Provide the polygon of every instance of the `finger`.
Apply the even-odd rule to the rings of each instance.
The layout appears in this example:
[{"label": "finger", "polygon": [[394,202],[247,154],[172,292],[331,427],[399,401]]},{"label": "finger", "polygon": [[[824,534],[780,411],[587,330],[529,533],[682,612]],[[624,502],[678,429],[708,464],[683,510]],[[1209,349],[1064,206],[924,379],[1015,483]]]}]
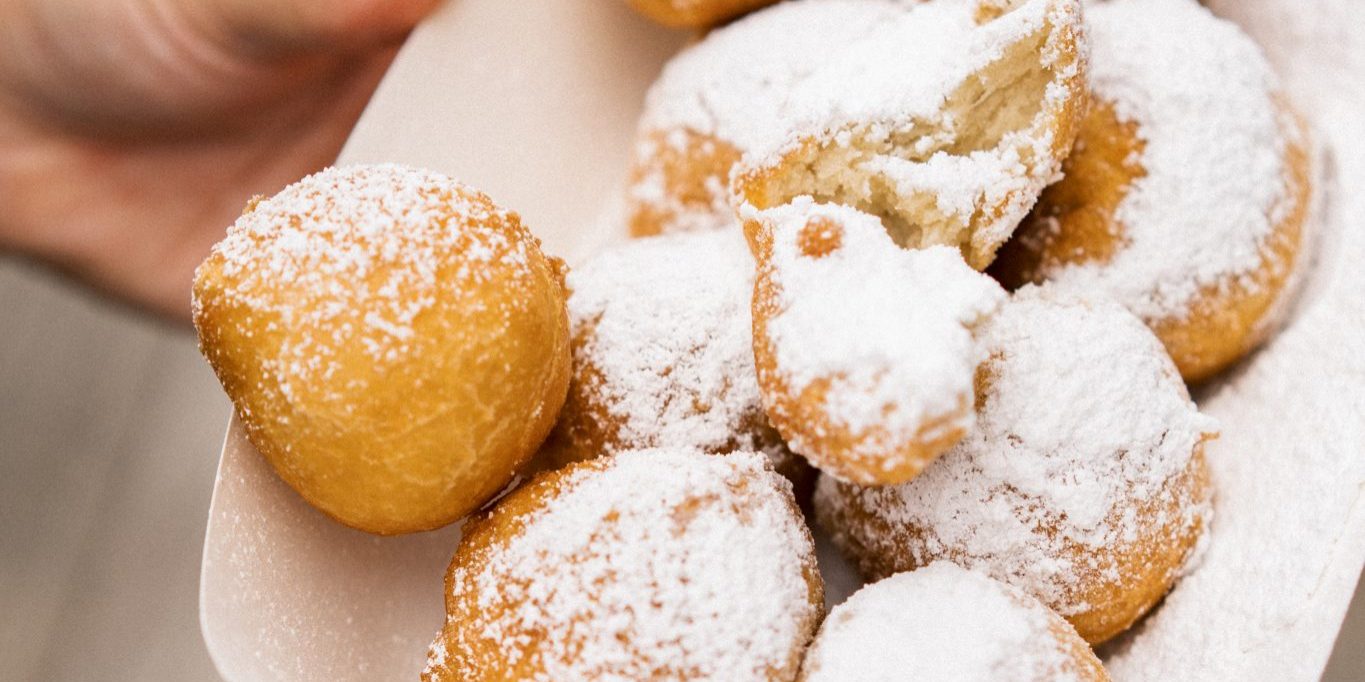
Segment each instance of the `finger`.
[{"label": "finger", "polygon": [[440,4],[442,0],[200,0],[228,32],[246,44],[263,51],[276,52],[328,50],[346,51],[363,50],[399,41]]}]

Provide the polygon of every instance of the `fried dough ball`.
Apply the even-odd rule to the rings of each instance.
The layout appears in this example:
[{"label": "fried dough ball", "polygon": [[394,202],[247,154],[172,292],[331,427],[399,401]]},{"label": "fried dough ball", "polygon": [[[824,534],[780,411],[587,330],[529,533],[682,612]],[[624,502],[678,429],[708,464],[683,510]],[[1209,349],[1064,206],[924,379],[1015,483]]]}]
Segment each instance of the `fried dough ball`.
[{"label": "fried dough ball", "polygon": [[864,587],[830,612],[804,659],[801,682],[903,682],[1107,682],[1109,678],[1091,648],[1066,621],[1025,592],[948,562],[938,562],[910,573],[899,573]]},{"label": "fried dough ball", "polygon": [[678,28],[703,29],[774,3],[778,0],[628,0],[632,7],[642,14],[663,25]]},{"label": "fried dough ball", "polygon": [[315,507],[346,525],[382,535],[434,529],[467,515],[504,488],[549,432],[566,393],[570,367],[562,264],[544,255],[517,215],[497,207],[488,197],[440,174],[392,165],[365,165],[328,169],[295,183],[269,199],[254,200],[196,272],[193,313],[201,347],[233,403],[251,441],[285,481]]},{"label": "fried dough ball", "polygon": [[793,449],[821,470],[843,480],[869,485],[905,482],[966,434],[973,422],[973,378],[981,357],[973,332],[999,305],[1006,295],[993,280],[967,266],[957,250],[945,246],[909,251],[894,244],[877,218],[843,206],[818,204],[804,197],[788,205],[760,213],[763,227],[753,231],[765,235],[753,295],[754,336],[753,347],[760,391],[770,420]]},{"label": "fried dough ball", "polygon": [[1084,303],[1030,288],[1021,291],[989,323],[983,337],[991,355],[978,376],[978,420],[973,432],[911,482],[896,487],[862,488],[821,477],[815,499],[816,514],[839,546],[870,579],[949,559],[1021,588],[1064,616],[1089,643],[1100,644],[1129,627],[1168,591],[1192,557],[1212,514],[1210,484],[1203,454],[1203,441],[1215,436],[1215,424],[1197,411],[1162,345],[1141,322],[1114,302]]},{"label": "fried dough ball", "polygon": [[1049,188],[993,270],[1008,286],[1044,281],[1116,298],[1153,327],[1188,382],[1201,381],[1236,361],[1265,339],[1281,319],[1301,267],[1312,190],[1307,133],[1289,107],[1266,58],[1247,35],[1191,0],[1119,1],[1095,4],[1089,11],[1095,105],[1082,125],[1074,152],[1064,165],[1065,179]]},{"label": "fried dough ball", "polygon": [[1083,101],[1084,61],[1078,0],[1017,0],[1013,2],[970,0],[814,0],[776,5],[716,31],[675,58],[649,93],[639,131],[629,198],[632,231],[638,235],[723,225],[736,203],[759,209],[774,208],[802,195],[852,206],[881,218],[897,242],[909,248],[940,244],[961,247],[970,265],[983,269],[1053,176],[1073,140]]},{"label": "fried dough ball", "polygon": [[813,542],[792,497],[790,484],[772,470],[765,456],[754,453],[712,455],[685,448],[625,452],[580,463],[541,476],[504,498],[488,513],[469,522],[446,576],[446,624],[431,648],[423,678],[426,682],[490,680],[681,680],[790,681],[796,678],[802,654],[823,615],[823,584],[816,567]]},{"label": "fried dough ball", "polygon": [[760,398],[753,357],[751,310],[754,264],[737,225],[727,230],[671,235],[633,241],[603,253],[568,275],[570,321],[574,368],[567,401],[547,447],[561,464],[631,449],[690,446],[713,454],[749,450],[767,453],[778,471],[794,482],[801,500],[814,484],[813,471],[789,449],[768,422]]}]

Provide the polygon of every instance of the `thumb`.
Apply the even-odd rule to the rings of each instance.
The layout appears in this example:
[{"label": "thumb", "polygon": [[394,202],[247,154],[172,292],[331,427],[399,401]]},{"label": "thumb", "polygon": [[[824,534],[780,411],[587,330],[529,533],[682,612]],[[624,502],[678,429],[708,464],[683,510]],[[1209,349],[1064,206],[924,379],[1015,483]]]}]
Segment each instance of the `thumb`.
[{"label": "thumb", "polygon": [[365,50],[398,42],[440,4],[442,0],[206,0],[223,26],[244,44],[264,53],[274,53],[325,50],[336,51]]}]

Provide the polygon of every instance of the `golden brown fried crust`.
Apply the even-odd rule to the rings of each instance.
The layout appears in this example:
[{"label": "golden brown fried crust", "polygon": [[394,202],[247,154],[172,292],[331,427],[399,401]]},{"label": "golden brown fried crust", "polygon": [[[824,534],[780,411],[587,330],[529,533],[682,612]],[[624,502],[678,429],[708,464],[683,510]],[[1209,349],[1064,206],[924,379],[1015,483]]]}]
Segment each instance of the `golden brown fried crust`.
[{"label": "golden brown fried crust", "polygon": [[[1073,152],[1063,166],[1064,179],[1045,190],[1033,212],[1001,251],[990,272],[1008,288],[1047,281],[1052,274],[1069,265],[1107,262],[1124,246],[1126,227],[1114,218],[1133,181],[1147,174],[1141,163],[1142,144],[1135,124],[1120,121],[1110,103],[1096,102],[1083,124]],[[1309,152],[1302,141],[1307,137],[1302,122],[1283,101],[1279,103],[1287,141],[1285,160],[1286,209],[1261,250],[1260,265],[1252,271],[1203,288],[1183,314],[1146,321],[1166,347],[1186,381],[1193,383],[1209,378],[1240,359],[1266,339],[1277,320],[1272,319],[1296,271],[1310,206],[1312,190]]]},{"label": "golden brown fried crust", "polygon": [[1069,618],[1080,635],[1093,645],[1098,645],[1125,631],[1157,604],[1173,586],[1205,531],[1202,517],[1196,516],[1192,524],[1182,524],[1186,510],[1195,505],[1208,503],[1213,493],[1201,442],[1184,472],[1167,484],[1166,491],[1161,497],[1138,506],[1138,517],[1152,520],[1145,533],[1134,543],[1113,548],[1118,581],[1097,580],[1090,589],[1081,591],[1077,599],[1099,607]]},{"label": "golden brown fried crust", "polygon": [[[1212,493],[1202,442],[1197,446],[1187,467],[1153,500],[1135,501],[1131,510],[1145,523],[1138,524],[1143,533],[1133,542],[1096,551],[1077,544],[1069,544],[1066,557],[1077,569],[1078,587],[1065,597],[1068,603],[1090,605],[1087,609],[1066,618],[1084,640],[1095,646],[1119,635],[1146,613],[1172,588],[1203,533],[1203,517],[1197,515],[1188,523],[1190,509],[1209,503]],[[949,550],[943,551],[931,528],[908,525],[893,525],[877,512],[862,505],[852,486],[838,483],[841,505],[816,505],[820,524],[830,532],[835,542],[869,581],[917,568],[942,559],[971,565],[971,559]],[[880,543],[880,547],[895,547],[890,553],[864,542],[860,538],[895,538],[894,543]],[[1085,569],[1089,566],[1111,567],[1106,571]],[[915,560],[916,552],[926,559],[922,563]],[[1062,604],[1046,604],[1061,611]]]},{"label": "golden brown fried crust", "polygon": [[[656,184],[663,194],[660,201],[645,200],[628,193],[627,220],[631,236],[642,237],[691,229],[693,222],[712,223],[729,220],[731,212],[727,195],[730,169],[739,161],[741,153],[735,146],[719,138],[687,130],[679,130],[671,133],[667,131],[651,131],[644,134],[630,172],[630,187],[638,187]],[[695,216],[716,216],[709,220]]]},{"label": "golden brown fried crust", "polygon": [[[295,347],[332,338],[342,325],[362,326],[366,310],[356,308],[324,328],[286,324],[278,313],[248,306],[233,291],[240,281],[226,273],[224,257],[216,252],[199,269],[195,284],[195,320],[202,350],[223,385],[250,440],[286,482],[315,507],[347,526],[384,535],[435,529],[470,514],[505,487],[518,467],[531,457],[553,425],[567,389],[570,365],[562,263],[527,243],[528,268],[489,267],[482,278],[462,280],[454,274],[460,268],[484,266],[451,252],[437,274],[436,302],[414,321],[409,351],[381,367],[356,344],[338,349],[335,374],[325,382],[327,390],[283,390],[278,372],[270,370],[286,345]],[[514,214],[504,214],[506,222],[497,226],[509,245],[532,239]],[[448,196],[451,205],[470,201],[491,213],[494,205],[483,194],[461,190]]]},{"label": "golden brown fried crust", "polygon": [[[1061,653],[1060,657],[1049,656],[1044,665],[1029,665],[1026,669],[1032,682],[1048,682],[1061,679],[1083,682],[1109,682],[1110,678],[1093,649],[1064,618],[1022,590],[1006,585],[1000,585],[1005,597],[1020,610],[1041,615],[1046,623],[1047,631],[1046,636],[1040,633],[1021,644],[1029,650],[1017,650],[1013,653],[1021,660],[1033,652]],[[830,636],[828,628],[854,622],[870,614],[850,612],[839,606],[828,615],[815,639],[807,649],[805,662],[797,682],[806,682],[814,677],[827,680],[842,676],[851,680],[857,671],[857,661],[845,658],[840,663],[853,664],[848,670],[836,664],[827,669],[822,665],[821,652]],[[978,608],[971,612],[978,620],[996,618],[999,614]],[[1006,677],[1012,680],[1023,680],[1024,669],[1011,669]],[[923,650],[922,655],[943,654],[930,650]],[[888,630],[885,634],[894,636],[900,633]],[[877,589],[872,584],[864,589]],[[904,679],[915,679],[903,674]],[[893,595],[878,595],[887,598]],[[1044,637],[1052,641],[1041,641]]]},{"label": "golden brown fried crust", "polygon": [[[752,303],[754,356],[760,389],[770,423],[786,441],[803,443],[799,450],[820,469],[846,480],[866,485],[879,485],[903,482],[914,477],[930,462],[965,436],[965,427],[946,429],[945,424],[962,423],[973,406],[966,400],[955,411],[926,421],[919,429],[916,437],[900,443],[896,466],[888,469],[883,465],[891,458],[880,458],[876,464],[866,464],[852,453],[867,447],[864,443],[891,441],[880,427],[854,433],[844,425],[831,421],[825,406],[825,396],[834,377],[822,377],[812,381],[798,393],[790,386],[777,365],[776,349],[767,331],[769,321],[780,313],[780,286],[775,281],[768,252],[771,247],[770,230],[745,225],[745,230],[757,255],[758,263]],[[818,217],[816,225],[808,225],[801,234],[810,233],[803,243],[820,252],[827,253],[838,246],[841,236],[838,226]]]},{"label": "golden brown fried crust", "polygon": [[[459,570],[475,571],[516,539],[527,519],[544,508],[564,490],[565,480],[575,473],[586,470],[600,471],[611,465],[610,457],[572,463],[561,469],[538,474],[528,483],[499,500],[493,508],[470,518],[464,526],[462,538],[445,574],[444,589],[447,620],[436,640],[453,652],[443,663],[429,667],[422,674],[422,682],[479,681],[538,679],[544,672],[540,659],[542,643],[551,633],[531,633],[514,641],[498,642],[479,637],[460,638],[456,634],[461,628],[478,630],[480,624],[515,618],[512,614],[521,604],[500,599],[486,599],[479,592],[455,590],[454,577]],[[823,613],[824,585],[813,557],[803,569],[809,603],[817,607],[816,614]],[[805,646],[792,652],[787,666],[782,670],[773,670],[771,679],[775,682],[795,678]],[[812,638],[819,625],[819,617],[803,624],[806,643]],[[696,499],[693,504],[734,504],[733,500]],[[590,627],[592,623],[564,623],[564,629]],[[801,518],[800,510],[792,499],[790,509],[795,518]],[[472,669],[461,661],[478,662],[480,669]],[[461,641],[466,649],[455,651],[455,641]],[[674,676],[661,676],[665,680],[681,679]]]},{"label": "golden brown fried crust", "polygon": [[[601,387],[604,381],[601,372],[583,350],[594,332],[593,325],[587,324],[578,329],[572,340],[574,365],[566,400],[557,422],[541,451],[558,467],[626,450],[677,444],[657,442],[633,442],[621,434],[621,419],[613,416],[604,401]],[[813,491],[816,475],[814,469],[802,458],[789,450],[778,432],[770,424],[766,414],[759,406],[735,431],[733,438],[717,446],[702,449],[710,454],[724,454],[741,450],[752,450],[766,453],[777,472],[792,482],[796,499],[803,505]]]},{"label": "golden brown fried crust", "polygon": [[620,437],[620,420],[612,416],[601,398],[604,381],[602,374],[595,364],[587,360],[584,348],[594,333],[593,324],[586,324],[574,334],[571,342],[573,365],[566,399],[558,420],[544,448],[555,464],[561,466],[590,459],[622,449],[653,444],[626,444]]},{"label": "golden brown fried crust", "polygon": [[663,25],[676,28],[704,29],[772,4],[778,0],[628,0],[632,7],[642,14]]},{"label": "golden brown fried crust", "polygon": [[[1063,163],[1064,180],[1050,186],[1043,192],[1037,205],[1010,241],[1004,245],[990,271],[1006,288],[1015,289],[1027,283],[1044,281],[1047,273],[1067,264],[1108,261],[1122,244],[1121,229],[1112,219],[1131,182],[1147,174],[1137,161],[1146,145],[1137,137],[1137,124],[1120,122],[1111,104],[1097,103],[1092,106],[1081,127],[1082,132],[1071,154]],[[1054,220],[1062,229],[1050,229]]]},{"label": "golden brown fried crust", "polygon": [[[1225,287],[1207,287],[1195,301],[1185,320],[1170,319],[1153,322],[1153,330],[1166,346],[1187,381],[1198,382],[1208,378],[1234,363],[1267,339],[1279,321],[1274,317],[1283,297],[1292,294],[1288,287],[1300,266],[1300,254],[1310,210],[1312,189],[1309,151],[1302,143],[1287,144],[1285,178],[1289,205],[1285,219],[1277,224],[1262,249],[1261,265],[1247,278],[1236,278]],[[1301,119],[1286,110],[1284,117],[1290,126],[1302,126]],[[1293,139],[1306,140],[1306,134],[1300,134]]]},{"label": "golden brown fried crust", "polygon": [[[453,642],[456,629],[480,621],[493,621],[511,617],[510,613],[517,605],[495,600],[489,605],[480,605],[478,592],[454,590],[454,577],[457,570],[481,565],[517,534],[523,518],[543,508],[558,492],[562,482],[574,469],[566,468],[539,474],[530,482],[504,497],[491,509],[471,517],[464,525],[460,542],[444,577],[444,597],[447,620],[437,641]],[[509,642],[495,647],[483,638],[469,638],[474,649],[460,652],[441,665],[422,671],[423,682],[532,679],[540,670],[532,641]],[[500,660],[505,667],[500,677],[487,674],[473,678],[473,672],[458,664],[460,660]],[[606,461],[576,465],[583,468],[603,469]],[[518,656],[508,655],[510,649],[517,649]]]},{"label": "golden brown fried crust", "polygon": [[1049,632],[1067,654],[1067,660],[1063,662],[1058,672],[1061,676],[1068,674],[1076,680],[1084,682],[1110,682],[1110,678],[1090,644],[1063,618],[1049,609],[1048,612]]},{"label": "golden brown fried crust", "polygon": [[[575,393],[572,387],[561,417],[542,451],[554,467],[603,457],[622,450],[656,446],[651,443],[630,443],[616,436],[615,420],[588,396]],[[769,425],[766,414],[759,410],[751,423],[741,426],[735,438],[718,447],[706,449],[709,454],[723,454],[743,450],[752,450],[767,454],[776,472],[792,483],[794,495],[799,504],[805,504],[813,492],[817,473],[804,458],[790,451],[775,428]]]},{"label": "golden brown fried crust", "polygon": [[[641,447],[652,447],[666,443],[633,443],[620,436],[619,421],[599,402],[598,393],[590,388],[601,374],[591,363],[577,363],[569,387],[569,395],[560,414],[560,418],[541,452],[553,466],[563,466]],[[779,474],[791,482],[797,503],[804,504],[815,490],[815,470],[805,459],[788,448],[776,429],[768,425],[767,414],[756,410],[751,420],[739,427],[733,439],[706,450],[708,454],[724,454],[739,450],[756,450],[766,454]]]},{"label": "golden brown fried crust", "polygon": [[[1052,143],[1045,158],[1025,158],[1024,162],[1034,168],[1054,168],[1070,154],[1088,107],[1087,80],[1088,63],[1082,54],[1084,39],[1075,24],[1054,25],[1050,21],[1044,33],[1055,34],[1048,40],[1062,47],[1057,63],[1048,66],[1049,70],[1063,75],[1054,82],[1068,95],[1044,102],[1040,114],[1046,118]],[[731,179],[731,197],[739,206],[748,205],[762,210],[787,203],[796,195],[809,194],[823,201],[852,204],[848,199],[824,196],[818,189],[796,180],[809,168],[811,160],[820,157],[829,144],[829,133],[804,137],[772,163],[741,166]],[[990,203],[983,202],[967,222],[964,241],[958,244],[968,265],[984,271],[996,257],[1000,243],[983,243],[974,237],[983,227],[999,221],[1008,211],[1032,204],[1037,187],[1028,190],[1005,193]],[[967,116],[983,118],[995,113],[978,98],[966,95],[977,87],[990,94],[1000,87],[978,78],[968,78],[947,101],[961,100]],[[1005,13],[1016,3],[1011,0],[981,0],[976,13],[977,23],[988,23]],[[762,223],[745,221],[746,235],[757,259],[763,257]],[[1029,53],[1022,42],[1013,46],[1010,57],[1018,59]],[[876,214],[882,211],[863,205],[860,210]],[[908,222],[918,224],[917,216],[910,216]],[[951,153],[965,153],[969,150],[950,150]]]}]

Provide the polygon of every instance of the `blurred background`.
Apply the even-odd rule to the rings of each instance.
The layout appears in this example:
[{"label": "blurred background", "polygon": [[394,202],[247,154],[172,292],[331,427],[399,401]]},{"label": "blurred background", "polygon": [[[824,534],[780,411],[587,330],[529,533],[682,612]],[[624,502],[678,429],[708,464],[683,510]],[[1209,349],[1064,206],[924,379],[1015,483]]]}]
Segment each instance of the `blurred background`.
[{"label": "blurred background", "polygon": [[[137,312],[75,285],[54,272],[0,252],[0,680],[218,680],[201,637],[198,614],[199,569],[210,496],[230,405],[197,350],[191,329]],[[1365,682],[1365,598],[1358,592],[1324,678],[1330,682]],[[356,91],[322,95],[349,104],[356,116],[367,95],[362,81]],[[285,168],[254,178],[270,192],[298,174]],[[78,27],[90,26],[77,4],[34,0],[28,7],[77,9]],[[430,0],[389,1],[379,6],[384,17],[399,4],[412,8],[430,7]],[[56,207],[81,206],[63,183],[57,186]],[[379,35],[376,68],[359,75],[379,76],[389,35]],[[199,176],[163,173],[152,176],[159,183],[165,175],[194,189]],[[351,123],[340,116],[333,131],[338,147]],[[669,44],[650,39],[637,48],[670,51]],[[388,22],[393,32],[416,20],[415,14]],[[289,71],[280,92],[294,94],[295,72]],[[79,58],[93,54],[85,41],[72,41]],[[79,81],[80,94],[107,77]],[[316,151],[319,161],[335,157],[322,143]],[[310,100],[302,110],[336,110]],[[206,178],[218,174],[218,160],[210,158]],[[335,46],[338,36],[329,34],[315,44]],[[259,110],[259,102],[247,99],[243,110]],[[615,70],[602,69],[614,83],[622,78]],[[21,207],[14,200],[2,208],[16,214]],[[229,209],[235,214],[242,197],[233,197]],[[230,71],[230,84],[248,80]],[[97,177],[108,177],[105,166],[95,166]],[[0,37],[10,29],[0,14]],[[310,120],[301,130],[320,130]],[[90,59],[95,66],[117,61]],[[331,12],[330,3],[312,3]]]},{"label": "blurred background", "polygon": [[[0,255],[0,503],[0,680],[217,680],[200,635],[197,610],[198,571],[207,511],[230,404],[197,352],[191,331],[122,308],[31,264]],[[1365,599],[1358,592],[1324,680],[1342,682],[1365,681]]]}]

